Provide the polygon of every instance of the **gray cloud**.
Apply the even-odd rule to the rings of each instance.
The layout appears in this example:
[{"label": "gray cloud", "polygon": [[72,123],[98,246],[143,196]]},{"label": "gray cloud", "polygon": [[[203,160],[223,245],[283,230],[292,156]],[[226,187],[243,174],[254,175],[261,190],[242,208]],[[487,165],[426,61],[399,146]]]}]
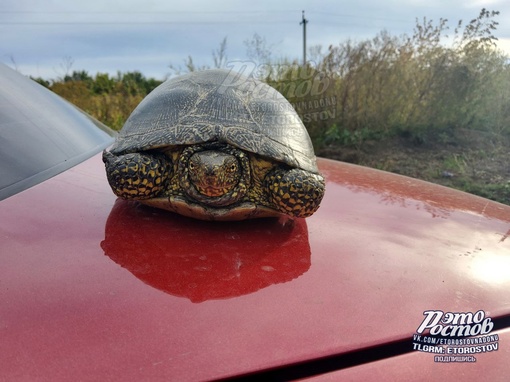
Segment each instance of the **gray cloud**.
[{"label": "gray cloud", "polygon": [[277,2],[264,0],[251,4],[225,0],[213,2],[201,1],[173,3],[161,0],[109,2],[90,0],[86,2],[55,0],[44,3],[31,0],[4,0],[0,6],[0,60],[19,69],[23,74],[53,78],[62,74],[63,57],[72,57],[74,70],[86,70],[90,73],[141,70],[145,75],[162,78],[170,72],[168,64],[181,65],[188,55],[192,56],[197,64],[212,64],[212,50],[218,47],[224,36],[228,38],[228,56],[232,59],[246,59],[246,47],[242,42],[257,33],[274,47],[274,56],[300,60],[302,49],[301,9],[306,9],[308,46],[337,44],[349,38],[357,40],[373,37],[384,28],[394,35],[412,32],[416,17],[437,20],[441,17],[449,19],[453,28],[458,19],[468,21],[476,16],[482,7],[502,11],[498,19],[500,26],[496,34],[502,41],[502,47],[508,41],[510,53],[510,31],[507,26],[510,20],[510,5],[507,1],[475,0],[469,1],[405,0],[390,0],[383,3],[373,0],[352,1],[347,4],[330,0],[319,2],[299,0]]}]

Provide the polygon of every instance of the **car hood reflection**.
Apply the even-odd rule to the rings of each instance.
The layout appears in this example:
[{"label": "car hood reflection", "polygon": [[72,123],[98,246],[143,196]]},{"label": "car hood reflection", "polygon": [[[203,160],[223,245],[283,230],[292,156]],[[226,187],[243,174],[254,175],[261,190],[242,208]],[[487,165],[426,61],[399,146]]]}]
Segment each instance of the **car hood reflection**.
[{"label": "car hood reflection", "polygon": [[137,203],[118,199],[109,215],[105,229],[105,240],[100,244],[106,255],[148,285],[175,296],[185,297],[196,303],[212,299],[224,299],[249,294],[272,285],[290,281],[300,276],[310,268],[310,249],[305,219],[296,219],[293,224],[283,225],[275,219],[257,219],[238,222],[210,222],[200,221],[143,206]]}]

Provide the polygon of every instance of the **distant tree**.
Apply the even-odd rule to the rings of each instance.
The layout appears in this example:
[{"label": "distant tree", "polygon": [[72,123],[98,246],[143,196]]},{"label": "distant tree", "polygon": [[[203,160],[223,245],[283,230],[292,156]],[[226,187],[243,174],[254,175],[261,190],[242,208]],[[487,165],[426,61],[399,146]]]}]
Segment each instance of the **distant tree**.
[{"label": "distant tree", "polygon": [[67,75],[63,78],[64,82],[75,81],[83,81],[87,83],[91,83],[93,80],[91,76],[89,75],[87,71],[83,70],[79,71],[73,71],[71,75]]},{"label": "distant tree", "polygon": [[[194,61],[192,56],[188,55],[188,57],[184,61],[184,69],[180,66],[175,66],[174,64],[170,64],[169,67],[171,70],[173,75],[179,75],[184,73],[197,71],[202,70],[210,69],[210,65],[196,65]],[[224,38],[217,49],[212,51],[213,61],[213,68],[220,68],[224,67],[227,63],[227,37]]]},{"label": "distant tree", "polygon": [[13,55],[12,54],[8,57],[10,57],[11,64],[12,64],[15,71],[19,71],[18,68],[17,62],[16,61]]},{"label": "distant tree", "polygon": [[32,80],[47,88],[49,88],[51,84],[51,82],[40,77],[30,77]]},{"label": "distant tree", "polygon": [[68,76],[70,75],[71,69],[74,64],[74,59],[70,56],[64,56],[61,63],[59,65],[60,69],[56,72],[61,72],[62,74],[58,77],[63,80]]},{"label": "distant tree", "polygon": [[[494,18],[495,16],[499,15],[500,11],[489,11],[483,7],[476,19],[471,20],[466,26],[463,31],[461,39],[456,39],[464,49],[468,49],[474,46],[474,48],[495,48],[497,39],[493,33],[499,24]],[[462,20],[460,20],[457,28],[455,31],[458,36],[458,31],[462,25]]]},{"label": "distant tree", "polygon": [[274,44],[268,45],[268,44],[265,38],[256,33],[255,32],[251,39],[244,40],[244,44],[246,49],[247,56],[251,59],[255,61],[259,64],[267,64],[271,62],[272,58],[272,52],[274,48]]},{"label": "distant tree", "polygon": [[214,65],[215,68],[220,68],[225,67],[228,60],[226,52],[227,46],[227,37],[224,37],[224,38],[220,44],[219,48],[215,50],[213,50],[212,55],[213,55]]},{"label": "distant tree", "polygon": [[162,82],[154,79],[147,79],[141,72],[137,71],[132,72],[128,72],[121,75],[120,81],[122,85],[128,93],[133,95],[137,94],[146,95]]},{"label": "distant tree", "polygon": [[116,84],[114,79],[110,77],[107,73],[97,73],[94,80],[92,84],[92,90],[94,94],[106,94],[111,93],[114,89]]}]

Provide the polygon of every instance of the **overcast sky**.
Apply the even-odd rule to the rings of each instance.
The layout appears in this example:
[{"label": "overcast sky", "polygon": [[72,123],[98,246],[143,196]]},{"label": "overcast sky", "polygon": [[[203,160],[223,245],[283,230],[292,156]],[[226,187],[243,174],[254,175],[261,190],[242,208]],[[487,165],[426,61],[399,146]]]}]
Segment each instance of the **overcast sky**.
[{"label": "overcast sky", "polygon": [[506,0],[377,0],[337,1],[275,0],[242,1],[226,0],[213,1],[123,0],[114,1],[104,0],[1,0],[0,5],[0,61],[28,75],[50,79],[65,75],[66,70],[85,70],[93,75],[98,72],[114,73],[138,70],[148,77],[163,79],[171,72],[169,65],[182,66],[185,59],[191,55],[197,64],[212,65],[212,50],[217,48],[226,36],[228,60],[247,60],[245,41],[251,39],[255,33],[265,38],[267,45],[272,46],[273,58],[301,59],[303,39],[301,21],[303,9],[307,20],[307,46],[321,45],[326,48],[349,39],[360,40],[373,37],[384,28],[393,35],[411,34],[417,17],[438,21],[440,17],[448,19],[452,30],[459,19],[466,21],[475,18],[483,7],[501,12],[497,19],[500,24],[495,34],[500,39],[500,47],[510,54],[510,1]]}]

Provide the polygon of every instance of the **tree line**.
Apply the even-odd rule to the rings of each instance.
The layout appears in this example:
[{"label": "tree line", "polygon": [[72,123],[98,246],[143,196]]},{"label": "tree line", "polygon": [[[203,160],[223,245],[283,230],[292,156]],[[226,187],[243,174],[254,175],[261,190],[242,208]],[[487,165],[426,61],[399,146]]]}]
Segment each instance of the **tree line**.
[{"label": "tree line", "polygon": [[98,73],[92,77],[87,71],[73,71],[73,72],[53,81],[49,81],[41,78],[34,78],[34,80],[58,94],[113,129],[120,129],[130,114],[146,95],[163,82],[152,78],[147,78],[139,71],[123,73],[118,72],[116,76],[112,76],[106,73]]},{"label": "tree line", "polygon": [[[433,136],[440,137],[460,128],[481,129],[496,134],[510,134],[510,74],[509,57],[496,48],[497,11],[482,9],[478,16],[466,23],[459,21],[451,34],[447,20],[441,19],[437,22],[425,19],[417,20],[412,35],[394,36],[384,30],[371,39],[360,41],[349,40],[328,47],[324,52],[320,45],[310,48],[311,61],[305,67],[296,61],[273,59],[271,47],[257,34],[245,42],[248,58],[257,64],[257,77],[279,90],[291,102],[302,117],[316,147],[327,145],[343,145],[361,147],[366,140],[396,134],[409,137],[418,144]],[[153,89],[161,83],[138,72],[119,73],[115,76],[99,73],[92,77],[86,71],[75,71],[55,81],[36,80],[113,128],[119,129],[136,105]],[[227,41],[225,37],[218,49],[213,51],[213,67],[232,67],[227,58]],[[192,57],[188,57],[183,68],[171,65],[174,74],[208,68],[195,65]]]}]

